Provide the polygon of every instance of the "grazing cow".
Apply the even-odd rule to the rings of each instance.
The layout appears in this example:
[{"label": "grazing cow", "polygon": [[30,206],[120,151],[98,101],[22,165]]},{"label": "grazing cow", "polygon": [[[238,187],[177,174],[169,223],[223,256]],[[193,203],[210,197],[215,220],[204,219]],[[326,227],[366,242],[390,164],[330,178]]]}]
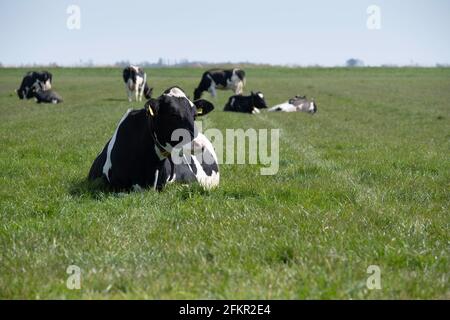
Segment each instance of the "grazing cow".
[{"label": "grazing cow", "polygon": [[242,94],[245,83],[245,72],[240,69],[233,69],[225,70],[217,69],[213,69],[205,72],[202,76],[199,86],[195,89],[194,94],[194,100],[200,99],[203,92],[208,90],[212,96],[216,98],[216,89],[227,90],[233,90],[236,95]]},{"label": "grazing cow", "polygon": [[[151,99],[147,101],[144,108],[139,110],[128,110],[119,123],[112,137],[105,146],[103,150],[97,157],[91,167],[88,178],[92,180],[103,177],[107,184],[115,190],[139,190],[150,187],[160,191],[166,183],[176,181],[188,183],[196,181],[203,187],[209,189],[219,185],[219,173],[217,157],[211,143],[206,137],[197,131],[194,120],[197,116],[206,114],[213,110],[214,106],[205,100],[198,100],[191,102],[179,87],[168,88],[158,99]],[[177,132],[183,132],[185,137],[171,136]],[[190,146],[193,151],[186,154],[185,146]]]},{"label": "grazing cow", "polygon": [[52,74],[47,71],[36,72],[34,71],[29,71],[24,77],[18,90],[16,90],[17,94],[20,99],[28,99],[33,98],[35,93],[38,91],[45,91],[51,89],[52,81]]},{"label": "grazing cow", "polygon": [[290,99],[284,103],[274,106],[267,111],[274,112],[306,112],[311,114],[315,114],[318,110],[315,101],[312,99],[307,99],[306,96],[298,96],[298,95]]},{"label": "grazing cow", "polygon": [[131,65],[123,69],[123,79],[125,83],[129,102],[133,101],[132,100],[132,93],[135,92],[135,101],[142,101],[143,93],[146,99],[150,99],[152,92],[153,88],[149,88],[147,82],[147,76],[143,69],[137,66]]},{"label": "grazing cow", "polygon": [[259,109],[263,108],[267,108],[267,106],[263,93],[259,92],[255,93],[252,91],[250,96],[235,95],[230,97],[227,103],[224,108],[224,111],[230,111],[248,113],[254,114],[256,113],[260,113]]},{"label": "grazing cow", "polygon": [[40,90],[34,93],[35,100],[36,98],[37,103],[51,103],[55,104],[63,102],[63,100],[61,96],[53,90],[49,90],[43,91],[44,90]]}]

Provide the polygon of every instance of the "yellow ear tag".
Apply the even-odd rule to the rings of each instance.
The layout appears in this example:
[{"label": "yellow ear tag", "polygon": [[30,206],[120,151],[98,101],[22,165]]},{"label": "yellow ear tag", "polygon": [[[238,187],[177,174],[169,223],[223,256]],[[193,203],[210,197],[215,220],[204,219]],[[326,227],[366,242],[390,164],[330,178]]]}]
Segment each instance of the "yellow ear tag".
[{"label": "yellow ear tag", "polygon": [[151,116],[155,116],[154,115],[153,111],[150,105],[148,107],[148,111]]},{"label": "yellow ear tag", "polygon": [[201,108],[197,108],[197,114],[202,114],[203,113],[203,109]]}]

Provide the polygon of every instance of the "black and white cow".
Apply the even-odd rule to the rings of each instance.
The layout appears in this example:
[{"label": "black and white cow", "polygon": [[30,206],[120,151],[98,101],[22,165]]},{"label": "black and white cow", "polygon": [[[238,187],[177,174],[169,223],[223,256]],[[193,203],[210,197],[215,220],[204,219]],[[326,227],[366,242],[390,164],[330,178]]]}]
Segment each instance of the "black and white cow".
[{"label": "black and white cow", "polygon": [[[206,100],[197,100],[192,103],[178,86],[167,89],[158,99],[151,99],[147,101],[144,108],[139,110],[128,110],[119,123],[112,137],[92,164],[88,178],[92,180],[102,178],[115,190],[140,190],[148,187],[160,190],[169,182],[177,181],[187,183],[196,181],[203,187],[209,189],[217,186],[219,182],[219,171],[217,157],[210,141],[202,134],[197,132],[194,120],[197,116],[206,114],[213,110],[214,106]],[[181,132],[185,137],[173,136],[174,132]],[[189,146],[190,152],[183,152],[183,147]]]},{"label": "black and white cow", "polygon": [[129,102],[133,101],[132,100],[132,95],[134,91],[136,101],[142,101],[142,95],[144,95],[146,99],[150,99],[152,92],[153,88],[149,88],[147,81],[147,76],[143,69],[137,66],[131,65],[123,69],[123,79],[125,83]]},{"label": "black and white cow", "polygon": [[36,72],[34,71],[30,71],[24,76],[20,86],[16,91],[19,98],[22,99],[29,99],[34,97],[37,91],[43,91],[50,90],[52,85],[52,74],[47,71]]},{"label": "black and white cow", "polygon": [[51,103],[55,104],[63,102],[63,100],[61,96],[53,90],[49,90],[43,91],[44,90],[39,90],[33,94],[38,104],[39,103]]},{"label": "black and white cow", "polygon": [[262,92],[257,92],[255,93],[252,91],[250,96],[235,95],[230,97],[227,103],[224,108],[224,111],[231,111],[238,112],[249,113],[253,114],[260,113],[260,109],[267,108],[267,105],[264,96]]},{"label": "black and white cow", "polygon": [[274,106],[267,111],[274,112],[306,112],[311,114],[315,114],[318,109],[316,104],[313,99],[307,99],[306,96],[298,96],[298,95],[281,104]]},{"label": "black and white cow", "polygon": [[237,95],[242,94],[245,83],[245,73],[243,70],[235,68],[236,69],[221,70],[223,69],[213,69],[205,72],[202,76],[199,86],[195,89],[194,94],[194,100],[200,99],[203,92],[208,90],[212,96],[216,98],[216,89],[227,90],[232,90]]}]

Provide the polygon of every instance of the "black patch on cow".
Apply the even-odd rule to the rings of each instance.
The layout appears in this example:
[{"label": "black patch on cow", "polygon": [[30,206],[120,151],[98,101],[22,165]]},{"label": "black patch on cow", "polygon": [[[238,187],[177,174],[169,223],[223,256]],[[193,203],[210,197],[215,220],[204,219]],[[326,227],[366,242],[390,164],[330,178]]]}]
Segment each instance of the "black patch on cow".
[{"label": "black patch on cow", "polygon": [[261,92],[252,93],[248,96],[236,95],[230,97],[227,103],[224,108],[224,111],[240,112],[245,113],[252,113],[255,108],[261,109],[262,108],[267,108],[267,103],[266,105],[265,99],[260,97]]}]

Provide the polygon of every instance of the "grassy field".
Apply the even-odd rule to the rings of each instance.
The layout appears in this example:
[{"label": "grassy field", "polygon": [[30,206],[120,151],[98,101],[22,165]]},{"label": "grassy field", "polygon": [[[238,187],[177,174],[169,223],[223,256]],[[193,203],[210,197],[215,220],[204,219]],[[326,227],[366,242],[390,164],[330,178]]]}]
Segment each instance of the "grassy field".
[{"label": "grassy field", "polygon": [[[221,188],[207,192],[195,186],[170,185],[161,193],[105,193],[86,182],[87,173],[94,158],[111,136],[120,118],[130,106],[137,108],[143,104],[127,102],[120,69],[50,69],[54,76],[54,88],[66,99],[62,105],[39,105],[31,101],[20,101],[14,94],[26,69],[0,69],[0,298],[248,298],[295,299],[450,298],[449,276],[450,272],[449,192],[450,188],[450,69],[295,69],[273,68],[247,69],[247,90],[261,90],[271,106],[298,93],[317,99],[318,115],[263,113],[255,116],[226,113],[221,111],[230,93],[222,91],[214,102],[216,110],[203,119],[205,128],[280,128],[280,169],[275,176],[260,176],[260,165],[221,165]],[[149,84],[159,93],[171,85],[179,85],[191,95],[203,71],[199,69],[149,69]],[[73,264],[82,268],[81,290],[66,289],[67,267]],[[382,290],[367,290],[368,265],[379,265]]]}]

